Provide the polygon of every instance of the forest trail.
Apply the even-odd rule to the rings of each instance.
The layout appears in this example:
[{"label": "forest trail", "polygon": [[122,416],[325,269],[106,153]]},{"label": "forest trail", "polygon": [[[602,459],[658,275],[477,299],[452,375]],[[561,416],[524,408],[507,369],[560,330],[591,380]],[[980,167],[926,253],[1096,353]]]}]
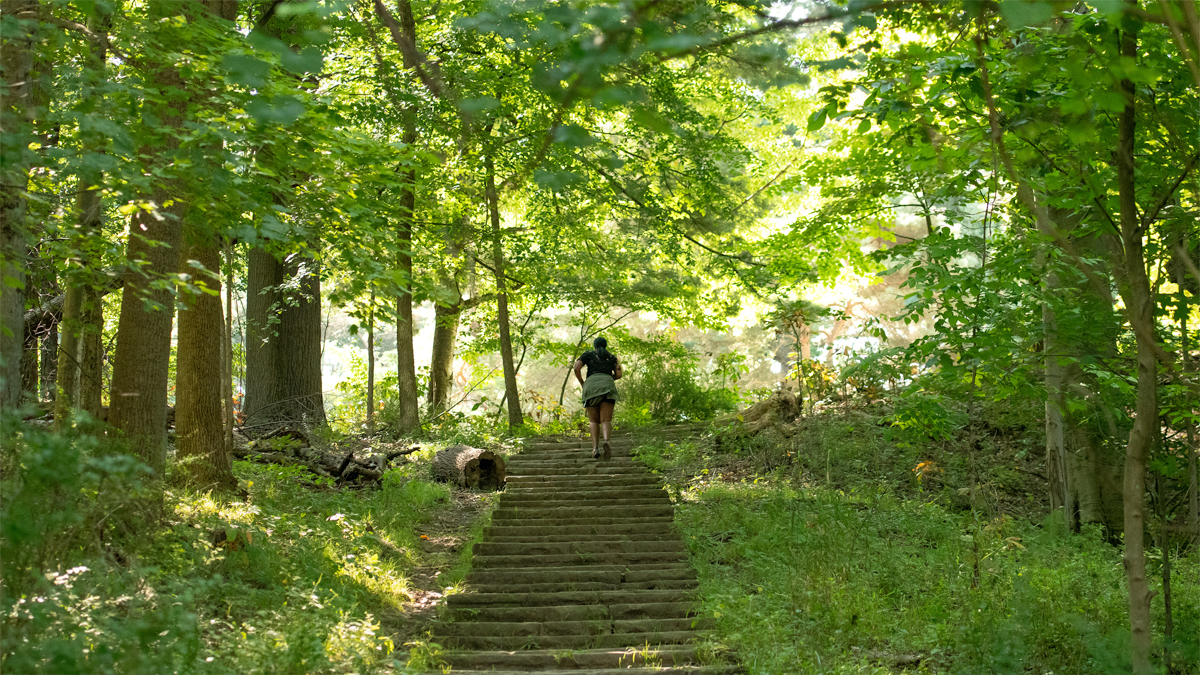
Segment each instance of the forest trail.
[{"label": "forest trail", "polygon": [[685,544],[673,525],[673,507],[659,479],[629,457],[631,448],[652,438],[677,439],[695,432],[690,426],[613,436],[611,460],[592,460],[589,441],[534,438],[508,464],[508,482],[482,541],[475,545],[474,567],[466,578],[469,592],[448,597],[449,620],[435,625],[433,640],[449,650],[443,654],[455,673],[521,673],[535,671],[562,671],[592,675],[629,674],[642,672],[714,675],[738,672],[736,665],[701,665],[695,641],[704,621],[695,615],[696,574],[688,563]]}]

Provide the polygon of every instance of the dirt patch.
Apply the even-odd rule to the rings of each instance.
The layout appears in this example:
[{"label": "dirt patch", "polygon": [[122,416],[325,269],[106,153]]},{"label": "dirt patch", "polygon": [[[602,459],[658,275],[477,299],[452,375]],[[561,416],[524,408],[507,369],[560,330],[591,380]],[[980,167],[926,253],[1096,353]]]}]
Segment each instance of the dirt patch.
[{"label": "dirt patch", "polygon": [[389,626],[398,650],[406,643],[423,639],[430,623],[435,617],[444,599],[448,581],[444,575],[451,575],[461,566],[463,548],[471,545],[474,529],[494,504],[497,494],[453,487],[451,504],[435,513],[429,522],[417,528],[421,557],[426,564],[412,568],[409,578],[412,600],[401,612],[393,616]]}]

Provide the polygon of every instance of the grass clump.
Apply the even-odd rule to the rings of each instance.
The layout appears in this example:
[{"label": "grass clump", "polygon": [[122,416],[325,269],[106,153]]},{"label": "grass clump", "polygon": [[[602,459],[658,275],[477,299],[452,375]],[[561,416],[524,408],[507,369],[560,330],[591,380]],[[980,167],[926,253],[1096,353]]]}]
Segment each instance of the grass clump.
[{"label": "grass clump", "polygon": [[184,489],[146,490],[144,466],[126,467],[127,455],[107,455],[94,438],[23,431],[8,437],[4,481],[3,672],[103,673],[356,674],[391,672],[409,661],[402,647],[414,628],[407,615],[415,597],[424,592],[415,582],[419,571],[452,566],[420,532],[455,505],[450,488],[428,481],[428,464],[416,461],[387,471],[377,489],[348,490],[326,486],[300,468],[235,461],[234,469],[243,489],[242,496],[221,496]]},{"label": "grass clump", "polygon": [[[663,477],[677,505],[677,518],[700,580],[701,614],[714,620],[708,652],[734,651],[750,673],[1073,673],[1084,674],[1129,672],[1127,602],[1121,551],[1098,526],[1074,534],[1046,515],[1024,426],[992,419],[971,457],[960,434],[923,442],[888,422],[893,411],[882,408],[831,411],[799,420],[794,427],[741,438],[718,426],[707,438],[642,446],[635,451],[639,460]],[[1175,673],[1195,673],[1200,662],[1200,561],[1180,548],[1172,550]],[[1164,635],[1160,550],[1150,560],[1157,637]],[[975,500],[962,492],[977,485]]]}]

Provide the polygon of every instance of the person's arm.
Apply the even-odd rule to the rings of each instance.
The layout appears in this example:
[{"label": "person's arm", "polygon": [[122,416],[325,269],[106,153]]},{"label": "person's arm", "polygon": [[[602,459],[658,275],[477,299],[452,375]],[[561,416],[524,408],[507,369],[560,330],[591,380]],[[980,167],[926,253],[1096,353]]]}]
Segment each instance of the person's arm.
[{"label": "person's arm", "polygon": [[622,378],[623,372],[623,368],[618,358],[616,367],[613,376],[614,380],[618,380]]},{"label": "person's arm", "polygon": [[573,367],[574,373],[581,386],[584,384],[584,378],[582,377],[581,370],[584,366],[583,361],[577,359],[575,362]]}]

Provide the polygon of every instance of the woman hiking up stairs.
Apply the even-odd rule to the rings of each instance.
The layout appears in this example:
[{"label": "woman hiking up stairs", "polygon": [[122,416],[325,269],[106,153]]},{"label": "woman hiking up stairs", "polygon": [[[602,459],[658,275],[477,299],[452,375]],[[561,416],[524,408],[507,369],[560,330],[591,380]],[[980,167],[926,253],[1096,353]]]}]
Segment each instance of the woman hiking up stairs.
[{"label": "woman hiking up stairs", "polygon": [[[593,675],[649,673],[720,675],[741,671],[736,666],[702,663],[697,653],[697,632],[705,623],[695,615],[696,574],[689,565],[683,541],[673,526],[673,508],[658,479],[628,457],[635,439],[626,435],[612,437],[613,457],[608,460],[591,459],[587,441],[535,439],[509,461],[508,481],[483,541],[475,546],[473,568],[466,578],[468,592],[447,597],[447,618],[433,627],[433,641],[444,647],[443,657],[455,673],[515,673],[554,671]],[[684,427],[656,431],[656,438],[679,438],[694,430]]]}]

